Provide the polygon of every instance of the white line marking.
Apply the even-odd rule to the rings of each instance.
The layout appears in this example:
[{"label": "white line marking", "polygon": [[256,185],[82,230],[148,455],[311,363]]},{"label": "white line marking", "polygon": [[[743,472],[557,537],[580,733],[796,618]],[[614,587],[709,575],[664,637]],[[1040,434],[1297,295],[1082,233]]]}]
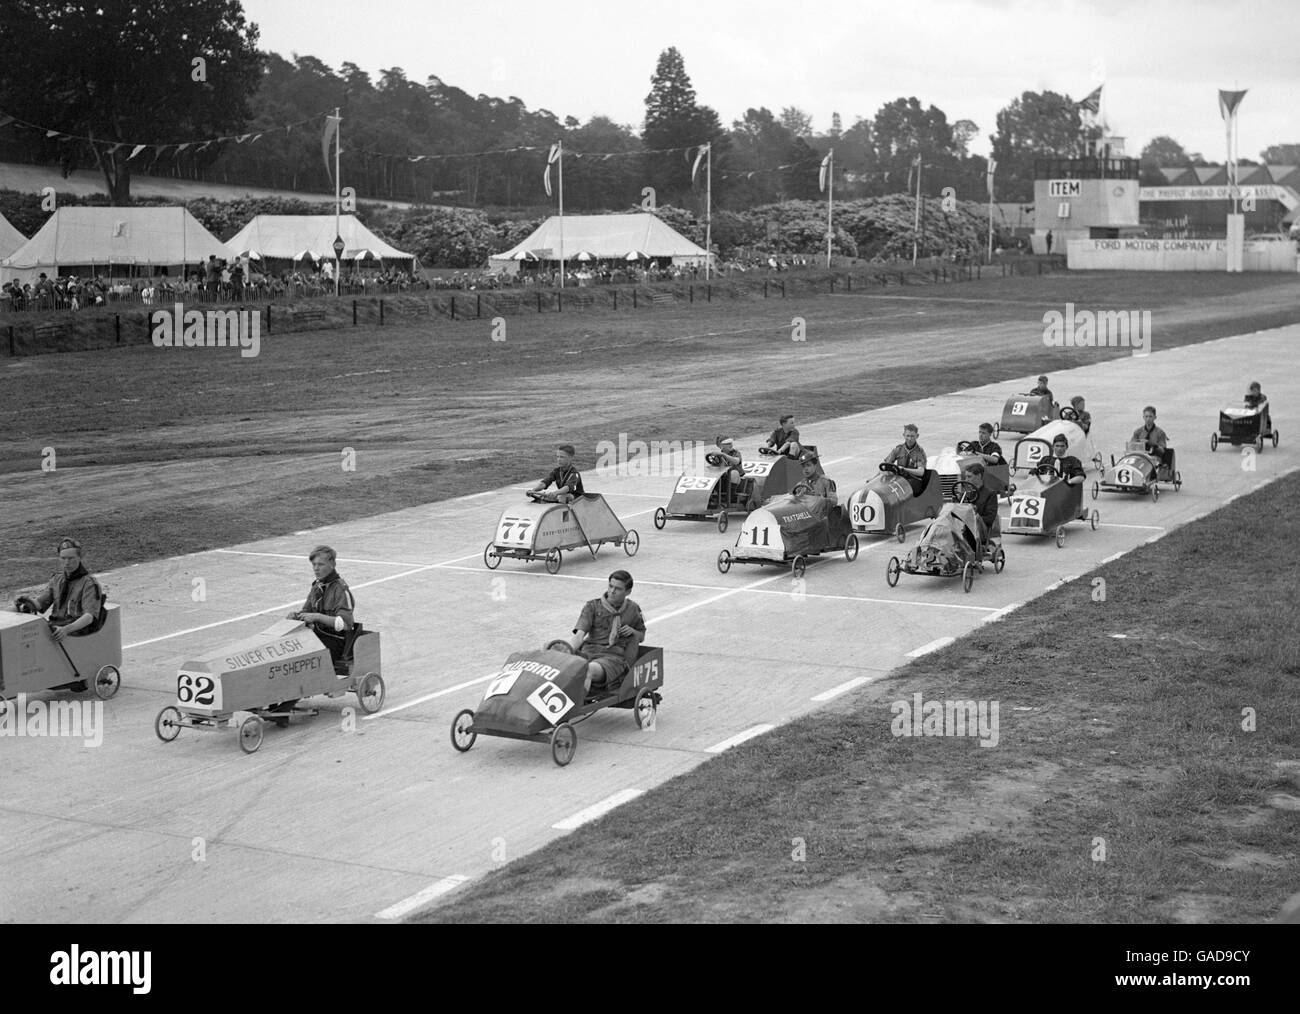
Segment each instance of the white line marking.
[{"label": "white line marking", "polygon": [[1233,495],[1222,502],[1224,506],[1230,504],[1240,498],[1241,494],[1239,493]]},{"label": "white line marking", "polygon": [[1061,579],[1045,588],[1045,592],[1049,593],[1063,586],[1067,581],[1067,579]]},{"label": "white line marking", "polygon": [[635,789],[624,789],[599,802],[576,813],[552,825],[553,830],[573,830],[602,816],[629,801],[643,794],[645,790]]},{"label": "white line marking", "polygon": [[1101,560],[1100,563],[1104,565],[1119,559],[1127,553],[1127,549],[1113,554]]},{"label": "white line marking", "polygon": [[691,605],[685,606],[677,610],[645,621],[647,626],[653,623],[671,619],[693,610],[747,590],[785,578],[788,572],[781,571],[771,577],[760,579],[748,585],[738,587],[721,593]]},{"label": "white line marking", "polygon": [[955,642],[955,637],[945,636],[932,641],[907,653],[906,657],[914,659],[918,658],[947,646]]},{"label": "white line marking", "polygon": [[850,691],[869,682],[873,677],[858,677],[811,697],[813,702],[826,702],[842,694]]},{"label": "white line marking", "polygon": [[[288,554],[247,551],[228,549],[220,549],[210,551],[217,554],[232,555],[246,555],[250,556],[297,560],[301,561],[306,558],[304,554]],[[352,563],[364,565],[382,565],[402,567],[416,567],[425,565],[408,561],[402,562],[348,558],[337,558],[337,563]]]},{"label": "white line marking", "polygon": [[1025,603],[1019,602],[1001,608],[981,619],[981,623],[988,623],[998,621],[1010,613],[1022,607]]},{"label": "white line marking", "polygon": [[402,704],[368,715],[361,716],[366,720],[375,719],[389,715],[426,702],[491,680],[498,674],[495,673],[461,683],[454,686],[430,693]]},{"label": "white line marking", "polygon": [[769,724],[761,724],[748,729],[706,749],[705,753],[719,754],[738,744],[772,730],[776,726]]},{"label": "white line marking", "polygon": [[463,875],[452,875],[438,881],[414,895],[379,912],[375,917],[381,919],[397,919],[422,906],[442,895],[450,892],[470,879]]},{"label": "white line marking", "polygon": [[1149,530],[1164,531],[1168,530],[1164,526],[1144,525],[1121,524],[1119,523],[1107,522],[1105,527],[1110,528],[1141,530]]},{"label": "white line marking", "polygon": [[1166,531],[1161,531],[1160,533],[1145,540],[1145,544],[1150,544],[1160,540],[1169,533]]}]

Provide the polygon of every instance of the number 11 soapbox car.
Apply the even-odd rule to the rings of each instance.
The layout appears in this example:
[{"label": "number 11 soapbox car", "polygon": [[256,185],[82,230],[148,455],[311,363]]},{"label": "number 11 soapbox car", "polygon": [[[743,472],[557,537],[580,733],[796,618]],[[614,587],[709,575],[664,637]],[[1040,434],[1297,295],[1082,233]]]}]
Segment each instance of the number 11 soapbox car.
[{"label": "number 11 soapbox car", "polygon": [[549,743],[554,762],[561,767],[572,761],[577,745],[575,726],[605,708],[631,709],[638,728],[652,729],[661,697],[658,691],[663,685],[663,648],[632,643],[626,651],[630,669],[612,690],[593,686],[592,695],[583,697],[587,659],[572,653],[568,643],[557,639],[540,651],[514,652],[490,681],[479,708],[459,711],[451,724],[451,743],[458,752],[467,752],[481,735]]},{"label": "number 11 soapbox car", "polygon": [[718,554],[717,567],[721,573],[727,573],[733,564],[790,564],[793,576],[801,579],[811,556],[842,549],[847,560],[854,561],[859,551],[858,537],[852,530],[843,507],[822,496],[800,492],[773,498],[746,518],[733,550],[724,549]]},{"label": "number 11 soapbox car", "polygon": [[[668,519],[703,521],[716,520],[719,532],[726,532],[731,514],[747,514],[774,495],[790,492],[802,477],[799,462],[784,455],[760,462],[741,462],[742,479],[739,487],[731,488],[724,478],[729,470],[716,453],[710,452],[704,457],[709,467],[679,477],[669,503],[654,512],[655,529],[663,530]],[[809,451],[816,453],[816,447],[808,447]]]},{"label": "number 11 soapbox car", "polygon": [[1000,573],[1005,565],[1005,553],[1001,546],[991,541],[979,543],[979,523],[972,504],[959,501],[977,491],[972,482],[961,480],[955,484],[954,495],[959,502],[945,503],[937,518],[930,522],[916,546],[905,558],[891,557],[886,566],[886,582],[892,587],[897,584],[901,573],[948,578],[961,576],[964,592],[970,592],[977,573],[982,573],[985,560],[992,561],[996,573]]},{"label": "number 11 soapbox car", "polygon": [[247,753],[256,752],[263,740],[266,719],[284,728],[292,715],[316,715],[318,710],[284,704],[320,695],[335,697],[355,691],[361,710],[371,715],[381,708],[386,690],[380,671],[380,635],[355,623],[343,643],[338,661],[307,624],[294,620],[281,620],[259,634],[224,646],[220,650],[184,663],[178,673],[176,703],[163,708],[155,720],[155,733],[164,742],[172,742],[185,727],[207,731],[238,726],[240,747]]},{"label": "number 11 soapbox car", "polygon": [[498,522],[495,536],[485,547],[483,555],[485,567],[495,570],[503,558],[521,559],[530,562],[543,558],[548,573],[555,574],[560,570],[564,551],[584,546],[595,557],[601,545],[607,542],[622,546],[628,556],[635,556],[640,544],[639,533],[625,528],[600,494],[586,494],[564,502],[556,502],[531,492],[532,503],[504,511]]}]

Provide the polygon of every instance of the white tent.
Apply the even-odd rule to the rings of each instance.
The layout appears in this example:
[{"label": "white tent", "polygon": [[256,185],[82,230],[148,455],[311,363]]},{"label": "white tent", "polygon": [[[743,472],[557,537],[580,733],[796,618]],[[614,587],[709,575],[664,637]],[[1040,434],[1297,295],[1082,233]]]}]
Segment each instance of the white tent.
[{"label": "white tent", "polygon": [[540,260],[559,262],[562,252],[566,262],[575,262],[581,252],[588,253],[593,259],[627,261],[633,251],[649,259],[670,258],[673,264],[704,264],[708,257],[706,251],[651,214],[639,214],[550,217],[529,236],[511,249],[491,256],[490,263],[494,269],[517,270],[521,255],[530,252]]},{"label": "white tent", "polygon": [[0,214],[0,260],[7,258],[23,246],[28,241],[4,216]]},{"label": "white tent", "polygon": [[185,265],[196,266],[210,257],[229,258],[228,250],[183,207],[66,207],[57,209],[34,236],[6,258],[0,260],[0,280],[34,281],[41,274],[124,274],[121,268],[138,269],[134,272],[152,274],[165,267],[173,277],[180,277]]},{"label": "white tent", "polygon": [[[333,260],[333,245],[336,234],[334,215],[258,215],[226,243],[232,253],[240,254],[247,250],[256,250],[265,260],[276,259],[287,261],[301,260],[304,253]],[[344,260],[349,260],[349,250],[354,258],[357,250],[368,250],[386,261],[406,262],[405,266],[413,265],[414,255],[400,251],[383,241],[352,215],[343,215],[339,220],[339,232],[345,244]]]}]

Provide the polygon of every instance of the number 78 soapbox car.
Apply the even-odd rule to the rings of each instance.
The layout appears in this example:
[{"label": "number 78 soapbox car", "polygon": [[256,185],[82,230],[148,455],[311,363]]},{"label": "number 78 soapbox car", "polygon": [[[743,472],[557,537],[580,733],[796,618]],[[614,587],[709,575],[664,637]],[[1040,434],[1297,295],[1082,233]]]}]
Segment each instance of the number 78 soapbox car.
[{"label": "number 78 soapbox car", "polygon": [[552,641],[545,650],[512,653],[503,667],[491,679],[478,709],[464,709],[453,718],[450,741],[457,752],[468,752],[479,735],[549,742],[554,763],[565,767],[573,758],[577,744],[575,726],[600,710],[612,707],[632,710],[638,728],[652,728],[661,698],[657,691],[663,686],[663,648],[643,645],[628,648],[629,670],[614,690],[605,692],[593,687],[594,697],[584,697],[584,683],[588,662],[584,657],[572,654],[566,641]]},{"label": "number 78 soapbox car", "polygon": [[585,546],[595,558],[600,546],[608,541],[621,546],[629,557],[636,555],[640,542],[639,533],[625,528],[600,494],[585,494],[566,503],[537,501],[507,510],[500,516],[494,538],[485,547],[483,557],[486,568],[496,570],[503,558],[521,559],[530,562],[544,558],[547,573],[554,574],[560,570],[564,550]]},{"label": "number 78 soapbox car", "polygon": [[101,699],[113,698],[119,687],[122,656],[121,618],[118,605],[106,605],[102,613],[103,622],[94,633],[81,636],[67,636],[61,643],[53,639],[49,622],[42,616],[19,613],[0,612],[0,701],[17,695],[70,688],[82,681]]},{"label": "number 78 soapbox car", "polygon": [[[335,697],[355,691],[361,710],[372,715],[382,706],[386,690],[380,671],[380,635],[355,623],[343,643],[338,661],[307,624],[294,620],[282,620],[255,636],[229,644],[215,652],[184,663],[178,673],[176,703],[163,708],[155,719],[155,732],[163,742],[172,742],[184,728],[211,730],[239,726],[239,746],[247,753],[256,752],[263,740],[265,719],[285,727],[291,715],[316,715],[319,710],[283,704],[320,695]],[[237,713],[250,713],[237,723]]]}]

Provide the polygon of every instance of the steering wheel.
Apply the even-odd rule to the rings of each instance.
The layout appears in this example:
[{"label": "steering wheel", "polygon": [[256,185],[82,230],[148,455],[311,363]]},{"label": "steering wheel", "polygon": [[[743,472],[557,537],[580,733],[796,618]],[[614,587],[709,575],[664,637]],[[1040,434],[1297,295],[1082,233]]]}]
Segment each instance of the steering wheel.
[{"label": "steering wheel", "polygon": [[966,495],[974,496],[978,494],[979,488],[973,483],[967,480],[958,480],[953,487],[953,493],[957,503],[964,503]]},{"label": "steering wheel", "polygon": [[1079,416],[1076,410],[1068,405],[1060,409],[1059,416],[1060,419],[1066,421],[1079,422]]},{"label": "steering wheel", "polygon": [[899,471],[899,467],[893,463],[887,462],[881,462],[879,466],[879,471],[897,474]]},{"label": "steering wheel", "polygon": [[801,481],[795,485],[792,491],[792,495],[812,494],[813,490],[810,484],[804,481]]},{"label": "steering wheel", "polygon": [[719,467],[723,465],[723,457],[717,452],[707,452],[705,455],[705,459],[708,464],[712,466]]},{"label": "steering wheel", "polygon": [[544,650],[558,651],[570,654],[573,654],[573,649],[568,641],[561,639],[554,639],[546,644]]},{"label": "steering wheel", "polygon": [[1046,474],[1057,475],[1056,467],[1052,458],[1043,458],[1034,469],[1035,474]]},{"label": "steering wheel", "polygon": [[974,441],[967,440],[958,442],[955,449],[959,453],[968,453],[975,452],[976,446]]},{"label": "steering wheel", "polygon": [[24,598],[15,599],[15,611],[19,613],[30,614],[37,614],[37,610],[28,598]]}]

